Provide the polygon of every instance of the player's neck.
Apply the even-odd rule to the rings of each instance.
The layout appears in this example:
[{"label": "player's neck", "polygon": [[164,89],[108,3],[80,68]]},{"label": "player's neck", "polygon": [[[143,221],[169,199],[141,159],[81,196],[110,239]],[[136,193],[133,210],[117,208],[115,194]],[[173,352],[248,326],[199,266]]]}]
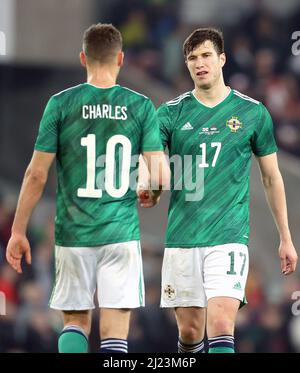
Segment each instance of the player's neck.
[{"label": "player's neck", "polygon": [[205,105],[209,107],[211,107],[215,106],[221,102],[229,95],[230,91],[230,87],[229,87],[225,85],[223,79],[220,83],[213,86],[207,89],[200,89],[202,88],[196,86],[193,92],[196,98]]},{"label": "player's neck", "polygon": [[105,68],[101,69],[97,69],[89,70],[87,76],[87,83],[88,83],[97,87],[102,88],[108,88],[113,86],[116,85],[117,74],[113,71]]}]

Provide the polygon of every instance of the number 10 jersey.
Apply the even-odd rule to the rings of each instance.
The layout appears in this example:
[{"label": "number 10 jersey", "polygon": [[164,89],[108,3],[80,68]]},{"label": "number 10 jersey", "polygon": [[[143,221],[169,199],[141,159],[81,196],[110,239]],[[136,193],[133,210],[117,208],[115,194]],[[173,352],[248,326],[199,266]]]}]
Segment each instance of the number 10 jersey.
[{"label": "number 10 jersey", "polygon": [[145,151],[157,151],[162,149],[157,118],[154,106],[149,98],[127,88],[118,85],[108,88],[101,88],[85,83],[68,89],[51,97],[45,109],[34,150],[46,152],[56,153],[57,177],[55,234],[55,245],[76,247],[94,246],[135,240],[139,240],[139,232],[135,185],[136,180],[139,154]]}]

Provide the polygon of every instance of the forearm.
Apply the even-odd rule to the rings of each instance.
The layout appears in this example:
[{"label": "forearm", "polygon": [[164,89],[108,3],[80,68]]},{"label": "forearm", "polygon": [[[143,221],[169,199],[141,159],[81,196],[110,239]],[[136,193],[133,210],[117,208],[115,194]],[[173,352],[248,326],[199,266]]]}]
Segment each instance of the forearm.
[{"label": "forearm", "polygon": [[291,240],[291,237],[288,224],[287,206],[286,201],[284,185],[282,177],[279,171],[274,177],[267,179],[263,180],[264,185],[267,198],[273,216],[281,239],[283,241],[287,241]]},{"label": "forearm", "polygon": [[139,179],[138,184],[140,189],[146,189],[150,190],[155,196],[159,196],[163,191],[170,188],[170,169],[167,157],[164,153],[160,152],[154,152],[155,154],[147,155],[146,158],[140,156],[139,169]]},{"label": "forearm", "polygon": [[148,189],[149,187],[150,179],[150,175],[147,164],[146,164],[144,159],[142,155],[139,156],[139,161],[138,180],[138,189]]},{"label": "forearm", "polygon": [[139,160],[139,164],[138,183],[138,191],[141,190],[146,190],[150,191],[153,197],[157,200],[160,196],[162,193],[162,188],[157,189],[159,190],[154,190],[150,189],[151,187],[150,175],[147,164],[146,163],[143,157],[143,156],[140,155]]},{"label": "forearm", "polygon": [[24,234],[25,236],[26,232],[28,223],[33,211],[39,200],[43,192],[45,184],[48,176],[40,173],[34,173],[29,167],[26,171],[23,181],[20,193],[16,211],[14,220],[12,228],[12,233]]}]

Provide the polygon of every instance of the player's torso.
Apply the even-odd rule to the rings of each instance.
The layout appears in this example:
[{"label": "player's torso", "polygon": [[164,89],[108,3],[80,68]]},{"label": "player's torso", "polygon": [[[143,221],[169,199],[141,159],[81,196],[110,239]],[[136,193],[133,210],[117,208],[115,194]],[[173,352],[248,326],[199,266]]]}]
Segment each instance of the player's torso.
[{"label": "player's torso", "polygon": [[251,141],[258,120],[256,104],[247,100],[243,100],[232,91],[224,101],[212,108],[208,108],[199,102],[192,94],[188,95],[177,105],[168,104],[170,116],[169,121],[173,124],[168,143],[169,147],[172,173],[172,192],[170,205],[167,238],[167,244],[172,247],[179,245],[185,246],[219,244],[230,242],[247,242],[248,232],[249,174],[252,150]]},{"label": "player's torso", "polygon": [[174,114],[170,120],[174,120],[170,142],[170,152],[171,156],[177,154],[183,156],[185,155],[202,156],[202,162],[198,166],[209,169],[218,168],[226,168],[235,163],[237,164],[242,158],[251,156],[251,139],[257,120],[257,113],[247,101],[242,105],[239,100],[235,98],[233,90],[224,101],[212,108],[206,107],[198,101],[191,95],[182,101],[181,106],[175,114],[175,106],[168,107]]},{"label": "player's torso", "polygon": [[[62,110],[62,118],[58,136],[58,163],[64,179],[70,193],[74,193],[78,196],[84,196],[94,198],[93,196],[101,195],[102,200],[115,196],[104,188],[105,179],[111,178],[115,188],[120,188],[122,172],[128,174],[130,167],[135,170],[140,149],[142,131],[137,114],[139,103],[137,95],[127,94],[125,89],[117,85],[111,88],[103,89],[86,84],[82,84],[73,94],[66,98]],[[84,189],[90,189],[91,193],[84,191]],[[118,197],[123,197],[125,193],[121,193]]]},{"label": "player's torso", "polygon": [[138,104],[131,95],[126,95],[123,88],[117,85],[111,88],[103,89],[92,86],[87,84],[83,84],[81,89],[72,97],[67,98],[62,109],[62,122],[59,132],[59,148],[60,156],[66,155],[68,151],[74,152],[73,157],[82,154],[82,149],[81,140],[89,135],[95,135],[96,139],[96,155],[105,154],[107,143],[113,136],[124,136],[130,141],[131,145],[132,153],[138,153],[140,144],[141,128],[134,114]]},{"label": "player's torso", "polygon": [[134,95],[117,85],[111,88],[103,89],[86,84],[82,84],[67,96],[62,98],[61,106],[62,116],[58,133],[57,171],[58,175],[56,241],[60,244],[87,246],[138,239],[138,226],[137,213],[134,208],[136,197],[134,184],[140,149],[142,132],[138,112],[140,101],[138,95]]}]

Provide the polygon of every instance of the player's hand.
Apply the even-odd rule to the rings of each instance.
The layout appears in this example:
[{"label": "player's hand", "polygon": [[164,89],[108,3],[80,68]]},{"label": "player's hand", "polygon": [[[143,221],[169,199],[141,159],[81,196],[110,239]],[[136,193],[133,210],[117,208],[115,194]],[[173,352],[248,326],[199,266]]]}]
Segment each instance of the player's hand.
[{"label": "player's hand", "polygon": [[154,206],[158,203],[160,199],[160,195],[156,195],[150,190],[139,188],[137,192],[138,200],[140,204],[140,206],[146,208],[150,208]]},{"label": "player's hand", "polygon": [[291,240],[286,242],[281,241],[280,243],[279,250],[279,255],[281,263],[281,268],[282,274],[287,275],[288,275],[295,271],[297,263],[298,258],[297,253],[293,244]]},{"label": "player's hand", "polygon": [[28,264],[31,264],[31,249],[28,241],[25,235],[18,234],[14,233],[11,237],[8,243],[6,251],[6,258],[11,267],[19,273],[22,273],[21,262],[23,255],[25,256],[25,259]]}]

